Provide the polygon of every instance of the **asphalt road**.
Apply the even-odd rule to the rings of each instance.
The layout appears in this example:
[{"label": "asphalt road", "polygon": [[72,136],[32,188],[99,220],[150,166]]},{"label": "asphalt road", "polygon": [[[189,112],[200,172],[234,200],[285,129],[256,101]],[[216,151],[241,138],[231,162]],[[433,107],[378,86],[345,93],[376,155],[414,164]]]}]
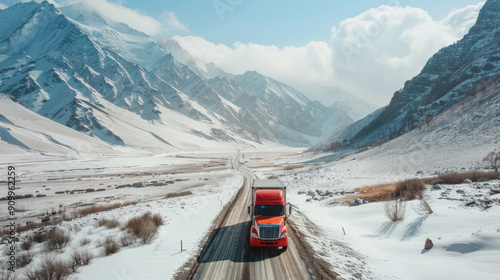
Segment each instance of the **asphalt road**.
[{"label": "asphalt road", "polygon": [[251,197],[251,187],[255,177],[251,172],[239,163],[240,156],[233,158],[233,166],[241,172],[245,178],[244,184],[232,204],[222,211],[219,226],[213,230],[198,259],[198,264],[192,275],[191,279],[311,279],[294,245],[293,240],[289,240],[288,250],[282,253],[276,248],[258,248],[252,252],[249,245],[250,218],[247,214],[247,207],[250,203]]}]

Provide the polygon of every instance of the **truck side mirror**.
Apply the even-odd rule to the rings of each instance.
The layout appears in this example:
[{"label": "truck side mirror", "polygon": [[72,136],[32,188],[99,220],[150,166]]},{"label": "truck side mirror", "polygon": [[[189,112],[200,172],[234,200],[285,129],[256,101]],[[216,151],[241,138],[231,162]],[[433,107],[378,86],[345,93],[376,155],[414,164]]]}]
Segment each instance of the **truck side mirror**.
[{"label": "truck side mirror", "polygon": [[287,213],[287,217],[292,215],[292,205],[289,203],[287,203],[288,209]]}]

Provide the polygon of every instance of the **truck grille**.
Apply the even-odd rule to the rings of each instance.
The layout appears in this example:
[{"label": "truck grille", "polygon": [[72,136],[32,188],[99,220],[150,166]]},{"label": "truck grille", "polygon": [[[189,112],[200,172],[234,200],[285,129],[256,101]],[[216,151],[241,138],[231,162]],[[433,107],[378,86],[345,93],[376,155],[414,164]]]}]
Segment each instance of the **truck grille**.
[{"label": "truck grille", "polygon": [[274,240],[279,239],[280,235],[281,228],[279,224],[265,224],[263,225],[259,225],[259,238],[265,240]]}]

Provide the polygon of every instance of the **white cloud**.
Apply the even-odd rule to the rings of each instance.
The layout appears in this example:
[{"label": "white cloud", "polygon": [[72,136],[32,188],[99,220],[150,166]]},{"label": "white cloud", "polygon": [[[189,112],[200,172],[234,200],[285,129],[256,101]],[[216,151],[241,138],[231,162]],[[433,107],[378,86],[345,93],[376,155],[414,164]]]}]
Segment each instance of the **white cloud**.
[{"label": "white cloud", "polygon": [[246,44],[238,42],[231,46],[220,44],[214,44],[200,37],[187,36],[183,37],[177,36],[173,38],[193,56],[208,62],[212,62],[229,72],[237,74],[250,70],[257,71],[299,88],[305,88],[305,84],[338,85],[378,105],[386,105],[395,91],[404,86],[404,82],[419,73],[429,58],[441,48],[448,45],[461,38],[475,22],[478,13],[483,3],[452,11],[446,18],[440,21],[432,19],[427,12],[419,8],[382,6],[371,9],[353,18],[346,19],[332,29],[332,37],[330,42],[311,42],[304,46],[281,48],[250,43]]},{"label": "white cloud", "polygon": [[171,34],[175,32],[182,32],[184,33],[189,32],[187,25],[181,22],[177,17],[174,12],[166,10],[162,13],[162,18],[158,20],[152,17],[142,13],[136,10],[125,7],[126,1],[110,2],[107,0],[82,0],[88,7],[99,12],[100,13],[109,20],[125,23],[132,28],[152,36]]},{"label": "white cloud", "polygon": [[331,76],[331,51],[326,42],[311,42],[304,46],[300,47],[289,47],[279,48],[275,46],[269,46],[251,43],[247,44],[237,42],[231,47],[221,44],[214,44],[202,38],[193,36],[184,36],[186,37],[175,36],[174,39],[186,50],[194,57],[209,62],[213,62],[220,67],[229,72],[236,74],[240,74],[250,70],[254,70],[277,79],[294,86],[306,81],[312,81],[320,83],[327,83]]},{"label": "white cloud", "polygon": [[381,6],[367,11],[353,18],[348,19],[340,23],[337,27],[332,29],[333,35],[331,41],[331,45],[333,52],[334,79],[339,86],[358,93],[367,99],[380,105],[386,104],[392,96],[395,90],[403,87],[405,81],[418,74],[429,58],[441,48],[451,44],[461,38],[474,23],[482,4],[478,4],[454,11],[442,21],[434,21],[426,11],[417,8]]},{"label": "white cloud", "polygon": [[456,10],[450,13],[446,18],[441,21],[441,23],[449,28],[452,33],[458,37],[462,36],[467,33],[468,29],[475,23],[478,15],[479,10],[480,10],[486,2],[481,2],[476,5],[471,5],[464,7],[466,8]]},{"label": "white cloud", "polygon": [[165,34],[169,34],[173,32],[179,31],[182,32],[189,32],[187,25],[179,21],[177,17],[174,12],[166,10],[162,13],[163,19],[162,17],[163,33]]},{"label": "white cloud", "polygon": [[82,0],[88,7],[97,11],[103,15],[109,20],[125,23],[132,28],[145,33],[152,36],[158,35],[162,33],[162,27],[161,23],[157,20],[147,15],[141,13],[137,11],[123,6],[117,3],[109,2],[105,0]]}]

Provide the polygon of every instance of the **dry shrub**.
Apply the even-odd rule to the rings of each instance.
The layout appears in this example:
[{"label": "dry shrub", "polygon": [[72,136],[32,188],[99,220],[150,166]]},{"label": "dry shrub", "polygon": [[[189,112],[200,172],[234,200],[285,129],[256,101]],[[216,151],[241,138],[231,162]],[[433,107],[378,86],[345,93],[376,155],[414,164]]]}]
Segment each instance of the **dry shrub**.
[{"label": "dry shrub", "polygon": [[82,246],[82,247],[87,245],[91,243],[91,239],[87,237],[86,237],[80,240],[80,246]]},{"label": "dry shrub", "polygon": [[30,264],[35,256],[33,252],[29,251],[27,251],[19,254],[16,259],[16,264],[17,268],[22,268]]},{"label": "dry shrub", "polygon": [[102,226],[106,226],[108,228],[116,228],[120,226],[120,222],[116,219],[110,219],[102,218],[98,220],[96,224],[98,227]]},{"label": "dry shrub", "polygon": [[423,197],[423,193],[425,190],[425,185],[423,180],[417,179],[412,179],[408,180],[402,181],[398,183],[394,192],[394,197],[399,198],[401,198],[407,200],[411,200],[417,197],[417,198],[421,198]]},{"label": "dry shrub", "polygon": [[164,221],[161,215],[157,213],[158,214],[155,214],[151,216],[151,221],[156,225],[154,226],[160,227],[158,226],[164,225]]},{"label": "dry shrub", "polygon": [[33,242],[33,237],[31,236],[27,236],[20,245],[20,248],[24,250],[30,250],[32,248]]},{"label": "dry shrub", "polygon": [[17,274],[17,273],[12,271],[8,269],[7,263],[2,261],[0,264],[0,280],[14,280],[18,279]]},{"label": "dry shrub", "polygon": [[114,237],[108,236],[107,236],[104,241],[104,255],[106,256],[117,253],[120,249],[120,247],[113,238]]},{"label": "dry shrub", "polygon": [[33,233],[32,237],[31,235],[33,241],[39,243],[45,242],[48,238],[48,235],[46,231],[38,231],[34,233]]},{"label": "dry shrub", "polygon": [[142,226],[139,231],[138,236],[143,244],[147,244],[151,243],[155,236],[157,232],[158,228],[151,220],[147,220],[143,221]]},{"label": "dry shrub", "polygon": [[398,221],[402,221],[405,218],[406,214],[406,202],[405,202],[401,199],[395,199],[393,200],[389,200],[384,202],[384,212],[387,218],[394,222]]},{"label": "dry shrub", "polygon": [[163,219],[159,214],[152,215],[149,211],[141,216],[135,217],[130,219],[127,223],[125,228],[136,237],[140,239],[143,244],[146,244],[151,242],[156,234],[159,226],[164,224]]},{"label": "dry shrub", "polygon": [[136,237],[130,233],[124,233],[120,238],[120,244],[124,247],[126,247],[136,242]]},{"label": "dry shrub", "polygon": [[433,213],[433,211],[428,203],[425,199],[420,199],[419,202],[418,206],[416,206],[416,212],[421,215],[429,215]]},{"label": "dry shrub", "polygon": [[51,251],[55,250],[59,250],[63,248],[68,244],[71,239],[70,234],[66,233],[62,230],[57,228],[52,228],[49,233],[48,238],[46,241],[45,246],[46,249]]},{"label": "dry shrub", "polygon": [[71,254],[69,263],[69,267],[71,268],[73,272],[77,272],[78,267],[88,265],[94,257],[90,252],[86,250],[85,251],[81,250],[83,251],[75,251]]},{"label": "dry shrub", "polygon": [[108,209],[107,206],[103,205],[93,205],[79,210],[78,213],[79,215],[84,216],[91,214],[100,212],[105,210]]},{"label": "dry shrub", "polygon": [[47,256],[42,261],[38,268],[26,268],[24,272],[25,272],[25,277],[29,280],[63,280],[67,279],[71,272],[68,267],[67,264],[60,260]]}]

